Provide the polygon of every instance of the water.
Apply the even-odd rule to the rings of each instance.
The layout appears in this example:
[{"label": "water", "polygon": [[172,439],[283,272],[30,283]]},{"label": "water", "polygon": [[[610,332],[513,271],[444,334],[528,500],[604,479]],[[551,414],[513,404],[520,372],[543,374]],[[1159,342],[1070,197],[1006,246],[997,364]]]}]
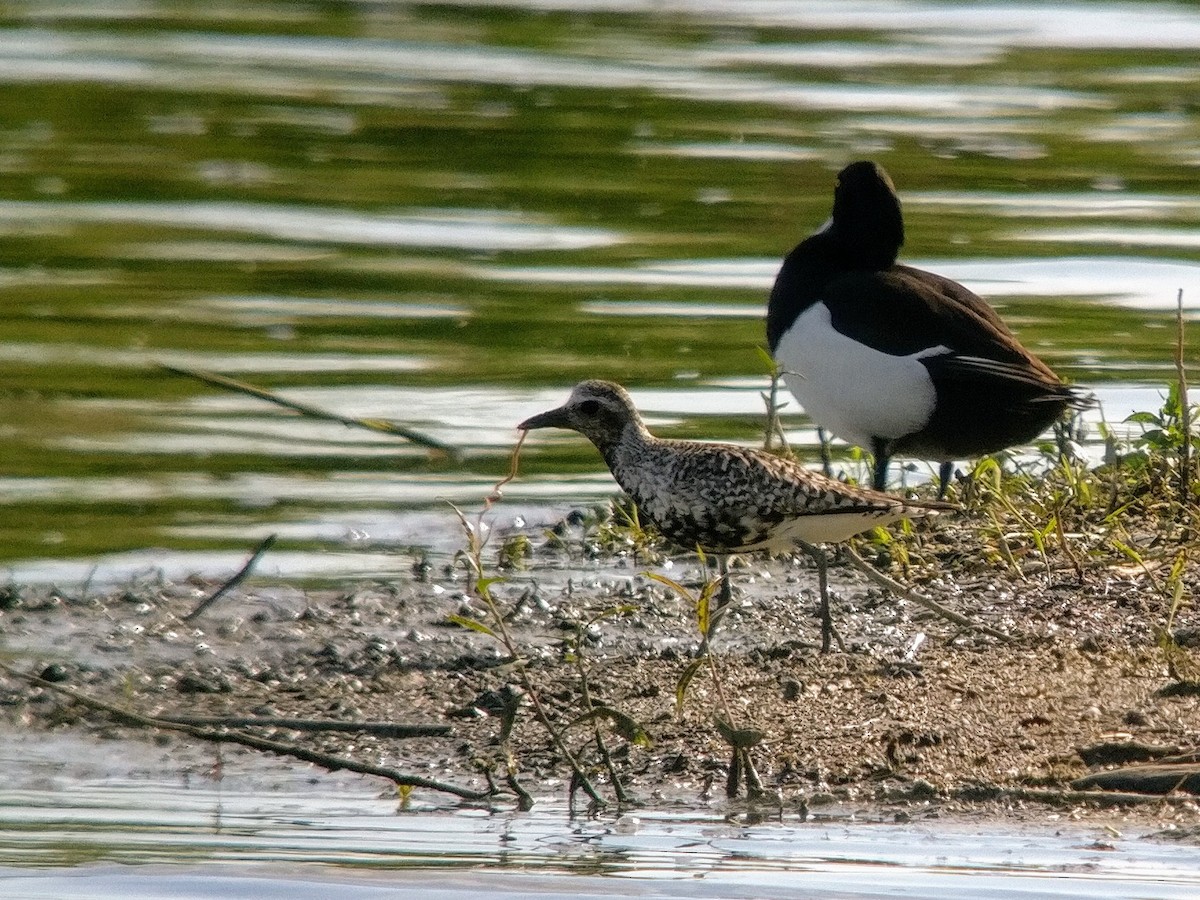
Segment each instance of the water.
[{"label": "water", "polygon": [[303,771],[303,767],[232,753],[225,757],[220,781],[209,776],[213,758],[200,751],[117,750],[114,744],[48,735],[36,745],[24,740],[4,752],[7,784],[0,792],[0,896],[27,898],[230,897],[467,898],[472,896],[607,897],[617,894],[652,897],[937,897],[992,898],[1108,897],[1185,898],[1200,889],[1200,849],[1187,842],[1145,837],[1154,826],[1077,825],[1048,810],[1023,813],[1007,822],[983,824],[928,818],[900,825],[846,807],[820,810],[807,822],[790,808],[751,821],[743,808],[659,808],[571,818],[552,788],[532,812],[447,808],[417,794],[408,810],[400,809],[381,781]]},{"label": "water", "polygon": [[[447,0],[437,3],[25,1],[0,11],[0,569],[19,583],[231,575],[259,539],[280,535],[257,569],[259,580],[401,578],[421,552],[447,558],[463,543],[447,499],[474,511],[507,467],[517,421],[561,402],[576,379],[604,376],[625,382],[660,433],[755,442],[762,429],[764,300],[782,254],[827,217],[834,172],[855,158],[879,159],[898,182],[909,226],[905,260],[961,280],[996,303],[1024,340],[1065,376],[1096,389],[1109,424],[1156,405],[1169,377],[1177,291],[1190,324],[1200,309],[1200,11],[1191,5],[1126,3],[718,2],[714,0]],[[985,825],[930,819],[895,825],[875,811],[841,808],[751,824],[721,808],[673,808],[572,820],[549,784],[532,814],[448,808],[424,797],[403,813],[377,782],[329,776],[231,754],[217,783],[207,751],[12,733],[0,745],[0,896],[39,897],[588,897],[619,893],[651,897],[1190,897],[1200,893],[1196,847],[1140,838],[1151,826],[1081,827],[1038,809]],[[591,447],[567,434],[538,433],[489,523],[500,530],[543,524],[614,489]],[[214,370],[343,415],[396,419],[458,449],[453,459],[375,434],[312,420],[163,371],[161,364]],[[812,449],[815,431],[794,404],[783,412],[794,447]]]},{"label": "water", "polygon": [[[962,280],[995,302],[1025,341],[1067,377],[1098,389],[1108,423],[1155,404],[1169,377],[1175,293],[1182,288],[1189,322],[1200,308],[1200,201],[1197,197],[1200,12],[1188,5],[655,2],[602,0],[310,5],[286,2],[61,4],[28,0],[0,16],[0,283],[6,312],[0,332],[0,563],[15,581],[124,580],[148,573],[229,575],[259,537],[281,535],[259,571],[267,578],[395,576],[419,553],[451,554],[461,540],[446,499],[475,509],[507,466],[516,421],[559,402],[576,379],[606,376],[629,384],[663,433],[755,441],[762,426],[764,300],[782,253],[827,217],[833,172],[865,155],[886,164],[899,184],[909,225],[905,259]],[[499,527],[603,497],[612,489],[593,452],[576,437],[538,434],[496,515]],[[163,371],[160,364],[213,370],[342,414],[396,419],[462,451],[448,459],[382,436],[306,419]],[[794,445],[811,449],[815,433],[799,409],[784,411]]]}]

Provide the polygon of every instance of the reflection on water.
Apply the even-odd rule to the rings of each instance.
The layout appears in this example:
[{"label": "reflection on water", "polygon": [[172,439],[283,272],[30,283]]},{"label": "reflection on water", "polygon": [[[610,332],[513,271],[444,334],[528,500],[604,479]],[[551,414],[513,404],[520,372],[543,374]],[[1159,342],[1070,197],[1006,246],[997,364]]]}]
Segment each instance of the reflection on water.
[{"label": "reflection on water", "polygon": [[658,897],[882,897],[1031,898],[1071,896],[1189,898],[1200,888],[1200,849],[1172,842],[1142,839],[1142,830],[1066,825],[1052,811],[1029,816],[1016,825],[955,823],[934,818],[896,826],[858,810],[831,807],[806,823],[792,809],[778,811],[757,824],[739,824],[740,809],[664,807],[573,819],[554,797],[541,798],[532,813],[438,807],[418,794],[408,812],[401,812],[376,781],[304,771],[282,763],[236,755],[224,761],[222,780],[214,784],[202,750],[175,748],[175,762],[164,766],[149,747],[50,736],[41,747],[23,746],[4,761],[10,784],[0,794],[0,894],[15,897],[405,897],[613,896],[616,892]]},{"label": "reflection on water", "polygon": [[526,87],[533,85],[627,91],[644,90],[666,97],[721,103],[761,103],[794,108],[869,111],[1008,113],[1046,113],[1054,109],[1104,106],[1102,99],[1088,93],[1043,87],[923,84],[909,85],[799,83],[785,80],[709,71],[695,64],[705,60],[697,57],[672,63],[672,55],[635,63],[514,49],[329,38],[167,33],[155,39],[59,32],[46,40],[41,32],[19,31],[6,35],[9,54],[4,71],[10,80],[25,82],[88,81],[171,88],[184,93],[193,89],[198,67],[203,67],[205,88],[232,88],[263,95],[282,94],[298,97],[329,90],[350,91],[384,104],[407,98],[402,88],[391,95],[382,89],[397,79]]},{"label": "reflection on water", "polygon": [[787,44],[721,44],[695,52],[701,61],[718,65],[745,64],[770,65],[782,67],[837,68],[856,69],[905,65],[928,67],[978,66],[1000,61],[1001,53],[999,47],[962,46],[940,43],[936,53],[931,52],[931,44],[875,44],[844,42],[814,42]]},{"label": "reflection on water", "polygon": [[[1136,227],[1116,228],[1082,228],[1036,229],[1013,233],[1013,239],[1034,242],[1038,241],[1076,244],[1117,245],[1132,247],[1156,247],[1182,249],[1200,249],[1200,229],[1175,229]],[[1193,270],[1188,279],[1189,288],[1200,283],[1200,279]]]},{"label": "reflection on water", "polygon": [[1111,218],[1129,221],[1181,218],[1194,220],[1200,213],[1200,196],[1137,195],[1099,184],[1095,193],[1083,194],[1040,194],[1004,195],[981,193],[930,192],[906,194],[904,200],[906,208],[927,206],[961,212],[981,208],[992,216],[1038,219],[1043,217],[1079,220],[1098,218]]},{"label": "reflection on water", "polygon": [[759,306],[705,304],[684,302],[628,300],[630,301],[603,301],[585,302],[579,307],[582,312],[598,315],[631,316],[643,316],[653,318],[687,317],[704,319],[729,317],[734,318],[750,318],[761,321],[762,311]]},{"label": "reflection on water", "polygon": [[123,224],[182,229],[197,229],[215,232],[235,231],[278,240],[299,242],[364,244],[386,247],[424,247],[496,251],[565,250],[609,246],[622,240],[618,235],[604,230],[572,228],[550,222],[533,222],[524,217],[472,210],[432,210],[404,215],[364,216],[342,210],[225,203],[184,203],[154,204],[130,202],[94,203],[8,202],[0,202],[0,227],[15,231],[39,226],[93,224]]},{"label": "reflection on water", "polygon": [[5,351],[10,361],[47,366],[69,363],[89,366],[128,369],[147,368],[157,364],[232,372],[275,373],[300,372],[410,372],[428,367],[429,363],[416,358],[389,356],[377,354],[315,354],[294,356],[283,353],[256,353],[234,354],[170,351],[148,357],[143,349],[116,350],[84,345],[6,343]]},{"label": "reflection on water", "polygon": [[340,298],[318,298],[254,296],[234,297],[206,297],[196,302],[195,306],[219,311],[223,315],[235,314],[243,321],[249,321],[272,322],[282,319],[290,320],[300,318],[335,317],[405,319],[422,318],[465,318],[470,312],[462,307],[363,301]]},{"label": "reflection on water", "polygon": [[664,144],[642,143],[630,147],[633,152],[646,155],[657,155],[747,161],[790,161],[818,159],[822,156],[816,151],[800,146],[760,142],[732,142],[728,143],[696,143]]},{"label": "reflection on water", "polygon": [[778,258],[763,259],[735,259],[657,260],[642,262],[629,267],[543,266],[535,267],[493,266],[479,267],[473,271],[482,278],[489,280],[576,285],[633,285],[638,286],[743,289],[764,293],[769,290],[779,266]]},{"label": "reflection on water", "polygon": [[[1200,306],[1200,263],[1169,260],[1154,260],[1091,256],[1041,259],[1011,257],[989,260],[906,260],[907,264],[937,272],[994,301],[1014,297],[1075,297],[1092,300],[1113,300],[1142,309],[1174,310],[1178,288],[1185,288],[1184,304],[1189,308]],[[764,294],[769,291],[780,263],[774,258],[758,260],[698,260],[643,263],[633,268],[546,267],[528,268],[482,268],[480,275],[497,280],[567,284],[697,287],[722,285],[731,288],[757,288]],[[1055,232],[1032,230],[1007,235],[1008,240],[1033,242]],[[615,312],[622,304],[605,302],[585,304],[582,309]],[[636,301],[625,307],[634,315],[643,315]],[[1193,243],[1196,236],[1175,234]],[[1118,242],[1102,238],[1098,243]]]},{"label": "reflection on water", "polygon": [[[576,379],[607,376],[631,384],[656,429],[756,442],[762,416],[764,301],[782,254],[827,217],[833,173],[851,159],[874,155],[895,175],[909,219],[906,260],[958,279],[997,302],[1024,339],[1070,379],[1098,387],[1108,403],[1127,385],[1146,409],[1171,371],[1167,342],[1177,290],[1190,312],[1200,304],[1200,201],[1196,200],[1200,11],[1181,5],[1144,10],[1123,4],[741,3],[706,0],[467,0],[437,4],[63,4],[32,0],[1,14],[0,240],[5,317],[0,358],[0,556],[18,579],[71,578],[94,567],[124,578],[150,557],[211,572],[236,564],[251,537],[277,530],[280,574],[382,572],[392,559],[353,558],[365,543],[448,547],[454,530],[444,500],[475,504],[506,470],[514,422],[558,402]],[[161,371],[158,363],[217,370],[344,415],[395,419],[463,450],[460,462],[337,425],[314,423]],[[588,502],[611,486],[589,446],[567,435],[541,436],[507,495],[513,503]],[[811,453],[814,431],[794,404],[784,411],[795,447]]]}]

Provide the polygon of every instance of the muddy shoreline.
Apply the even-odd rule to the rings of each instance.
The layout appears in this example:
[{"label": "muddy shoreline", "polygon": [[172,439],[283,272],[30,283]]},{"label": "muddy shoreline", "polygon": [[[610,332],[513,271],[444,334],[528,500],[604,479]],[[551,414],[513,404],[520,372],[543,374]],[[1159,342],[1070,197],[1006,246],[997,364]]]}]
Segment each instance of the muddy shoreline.
[{"label": "muddy shoreline", "polygon": [[[707,803],[724,795],[732,751],[713,724],[716,714],[762,736],[749,753],[772,802],[810,808],[848,804],[894,816],[1013,811],[1104,766],[1104,745],[1144,746],[1163,753],[1192,751],[1199,742],[1200,697],[1172,690],[1153,627],[1158,594],[1148,572],[1109,568],[1079,578],[1068,570],[1017,577],[939,575],[920,584],[925,593],[1015,638],[1010,644],[960,628],[874,587],[846,564],[832,568],[836,615],[847,652],[819,654],[814,573],[799,560],[754,560],[734,571],[734,602],[712,646],[728,707],[722,712],[710,669],[697,673],[678,708],[678,681],[694,657],[698,634],[690,602],[643,574],[654,570],[695,586],[704,574],[687,554],[648,566],[622,556],[589,559],[545,547],[491,588],[542,702],[559,727],[581,717],[581,671],[592,702],[620,712],[643,727],[651,743],[643,747],[605,729],[612,765],[625,790],[642,803]],[[281,739],[483,790],[486,768],[501,783],[505,762],[497,740],[501,719],[487,702],[503,689],[522,694],[503,648],[492,637],[448,622],[448,617],[488,618],[461,568],[414,565],[413,575],[390,582],[313,590],[257,584],[237,589],[192,623],[181,620],[213,586],[195,581],[76,596],[50,589],[11,589],[1,619],[13,665],[139,712],[242,715],[451,724],[450,737],[395,740],[359,734],[272,732]],[[124,740],[187,741],[124,725],[53,692],[5,680],[6,727],[76,729]],[[564,790],[570,771],[525,699],[509,738],[516,776],[536,792]],[[1199,822],[1198,805],[1179,797],[1121,812],[1161,822]],[[588,724],[564,731],[602,795],[612,798],[612,786],[594,753]],[[1067,802],[1074,817],[1106,808],[1097,803]],[[1088,767],[1080,753],[1099,746],[1100,763]]]},{"label": "muddy shoreline", "polygon": [[[704,576],[694,556],[661,557],[649,565],[622,554],[584,554],[543,544],[490,588],[540,701],[602,796],[613,801],[612,771],[638,803],[708,804],[724,797],[733,752],[713,722],[719,717],[760,739],[748,751],[771,803],[787,809],[848,808],[883,818],[962,814],[1010,815],[1048,804],[1073,817],[1115,816],[1181,827],[1200,823],[1200,808],[1185,793],[1151,804],[1118,805],[1080,799],[1070,791],[1074,780],[1120,763],[1130,747],[1161,755],[1193,751],[1200,742],[1200,696],[1174,689],[1155,632],[1161,589],[1150,572],[1111,566],[1084,572],[1051,568],[1019,577],[961,564],[958,571],[908,571],[908,582],[948,606],[1015,637],[1009,644],[955,625],[871,585],[847,564],[831,567],[835,612],[847,651],[820,654],[814,573],[803,561],[752,559],[734,571],[735,599],[712,644],[715,665],[694,672],[681,706],[676,695],[700,637],[689,601],[645,574],[654,571],[696,587]],[[504,782],[507,748],[516,777],[532,794],[565,793],[570,775],[560,750],[533,714],[506,653],[495,638],[447,620],[488,621],[488,612],[461,566],[421,564],[397,580],[318,589],[250,582],[232,591],[195,622],[182,619],[215,586],[200,581],[148,584],[79,596],[46,588],[9,588],[1,619],[10,665],[145,714],[247,715],[451,725],[449,736],[398,740],[372,735],[269,730],[274,738],[480,790]],[[122,724],[51,690],[4,678],[3,729],[78,729],[117,740],[187,742],[192,738]],[[583,678],[591,702],[644,728],[647,744],[629,740],[612,716],[581,718]],[[498,743],[504,694],[521,699],[506,747]],[[599,720],[611,771],[596,753],[593,728]]]}]

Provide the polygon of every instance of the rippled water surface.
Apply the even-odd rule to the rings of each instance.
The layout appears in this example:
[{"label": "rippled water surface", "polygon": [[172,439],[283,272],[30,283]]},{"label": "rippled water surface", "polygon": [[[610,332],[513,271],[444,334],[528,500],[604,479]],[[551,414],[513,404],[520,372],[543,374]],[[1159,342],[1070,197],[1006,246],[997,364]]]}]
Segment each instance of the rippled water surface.
[{"label": "rippled water surface", "polygon": [[[1192,323],[1200,306],[1200,8],[1167,3],[720,2],[709,0],[445,0],[435,3],[119,0],[83,3],[24,0],[0,11],[0,564],[15,581],[62,581],[229,575],[260,538],[280,535],[256,578],[391,578],[425,552],[448,558],[463,542],[447,500],[474,511],[504,471],[520,419],[559,403],[580,377],[622,380],[660,433],[756,442],[762,430],[764,302],[780,258],[828,215],[834,173],[850,160],[872,157],[890,169],[906,206],[909,261],[961,280],[996,303],[1024,340],[1067,377],[1095,389],[1108,424],[1156,405],[1169,378],[1177,292]],[[1195,897],[1200,890],[1195,847],[1070,826],[1045,812],[1012,828],[864,822],[842,808],[806,823],[793,810],[754,824],[718,808],[574,820],[548,796],[531,814],[416,806],[402,813],[377,783],[226,765],[222,782],[206,777],[213,760],[134,759],[46,735],[37,742],[6,741],[0,804],[0,895],[18,897],[605,897]],[[543,522],[614,490],[593,449],[567,433],[538,433],[492,519],[497,526]],[[453,447],[452,454],[310,418],[170,372],[163,365],[214,371],[344,416],[392,419]],[[814,428],[794,403],[783,414],[794,446],[813,449]]]},{"label": "rippled water surface", "polygon": [[232,753],[216,780],[202,750],[164,752],[48,735],[38,744],[11,741],[0,754],[9,776],[0,794],[0,896],[25,898],[326,898],[429,898],[463,900],[478,896],[563,898],[629,896],[664,898],[904,897],[1007,898],[1097,897],[1188,898],[1200,891],[1200,849],[1152,827],[1081,826],[1045,809],[1000,823],[970,824],[933,818],[896,825],[842,806],[819,811],[806,822],[793,808],[750,817],[745,808],[671,809],[572,817],[560,802],[562,785],[550,785],[533,812],[437,807],[418,795],[406,811],[375,780],[303,772],[293,765]]},{"label": "rippled water surface", "polygon": [[[618,0],[333,4],[124,2],[73,4],[29,0],[0,12],[0,289],[4,295],[0,348],[0,555],[13,578],[22,581],[229,573],[259,537],[281,535],[259,570],[264,577],[386,575],[406,570],[417,552],[451,553],[461,541],[446,499],[475,509],[506,467],[518,420],[561,401],[575,379],[606,376],[627,383],[662,433],[755,441],[762,428],[764,301],[781,255],[828,216],[833,173],[851,159],[873,157],[892,171],[909,220],[906,260],[958,278],[996,303],[1025,340],[1067,377],[1097,389],[1109,424],[1155,404],[1171,371],[1174,299],[1182,288],[1189,322],[1200,307],[1200,64],[1200,10],[1185,4],[738,3]],[[496,516],[503,520],[604,497],[612,488],[591,448],[567,434],[537,434]],[[316,421],[163,370],[162,365],[215,371],[343,415],[394,419],[460,451],[446,457],[381,435]],[[794,403],[784,414],[794,444],[812,448],[815,432]]]}]

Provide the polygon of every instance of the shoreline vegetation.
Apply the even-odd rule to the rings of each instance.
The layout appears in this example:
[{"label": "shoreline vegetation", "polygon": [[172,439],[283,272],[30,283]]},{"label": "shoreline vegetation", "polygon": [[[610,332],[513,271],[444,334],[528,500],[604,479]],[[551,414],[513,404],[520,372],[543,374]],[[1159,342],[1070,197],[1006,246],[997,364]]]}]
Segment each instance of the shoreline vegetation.
[{"label": "shoreline vegetation", "polygon": [[[1080,421],[1063,421],[1032,462],[1002,454],[979,462],[951,488],[962,512],[866,533],[839,554],[834,583],[847,651],[821,655],[814,639],[814,574],[799,560],[745,560],[732,573],[735,601],[718,610],[719,579],[697,555],[673,551],[622,501],[574,513],[537,534],[489,535],[488,514],[517,472],[518,442],[510,471],[476,513],[459,512],[464,547],[441,571],[419,559],[408,579],[313,592],[244,586],[267,541],[226,585],[142,584],[107,593],[10,586],[1,587],[7,727],[92,729],[98,733],[183,735],[182,739],[228,743],[391,780],[403,801],[415,790],[442,792],[468,802],[533,804],[535,795],[560,791],[589,808],[724,797],[764,810],[858,803],[907,815],[1047,804],[1080,812],[1117,806],[1195,823],[1200,789],[1200,626],[1194,616],[1200,488],[1194,450],[1195,412],[1188,395],[1181,293],[1174,353],[1176,373],[1159,409],[1130,416],[1142,434],[1122,443],[1102,424],[1106,457],[1094,466],[1074,452]],[[781,443],[772,389],[764,444]],[[700,639],[716,626],[710,651],[697,656]]]}]

